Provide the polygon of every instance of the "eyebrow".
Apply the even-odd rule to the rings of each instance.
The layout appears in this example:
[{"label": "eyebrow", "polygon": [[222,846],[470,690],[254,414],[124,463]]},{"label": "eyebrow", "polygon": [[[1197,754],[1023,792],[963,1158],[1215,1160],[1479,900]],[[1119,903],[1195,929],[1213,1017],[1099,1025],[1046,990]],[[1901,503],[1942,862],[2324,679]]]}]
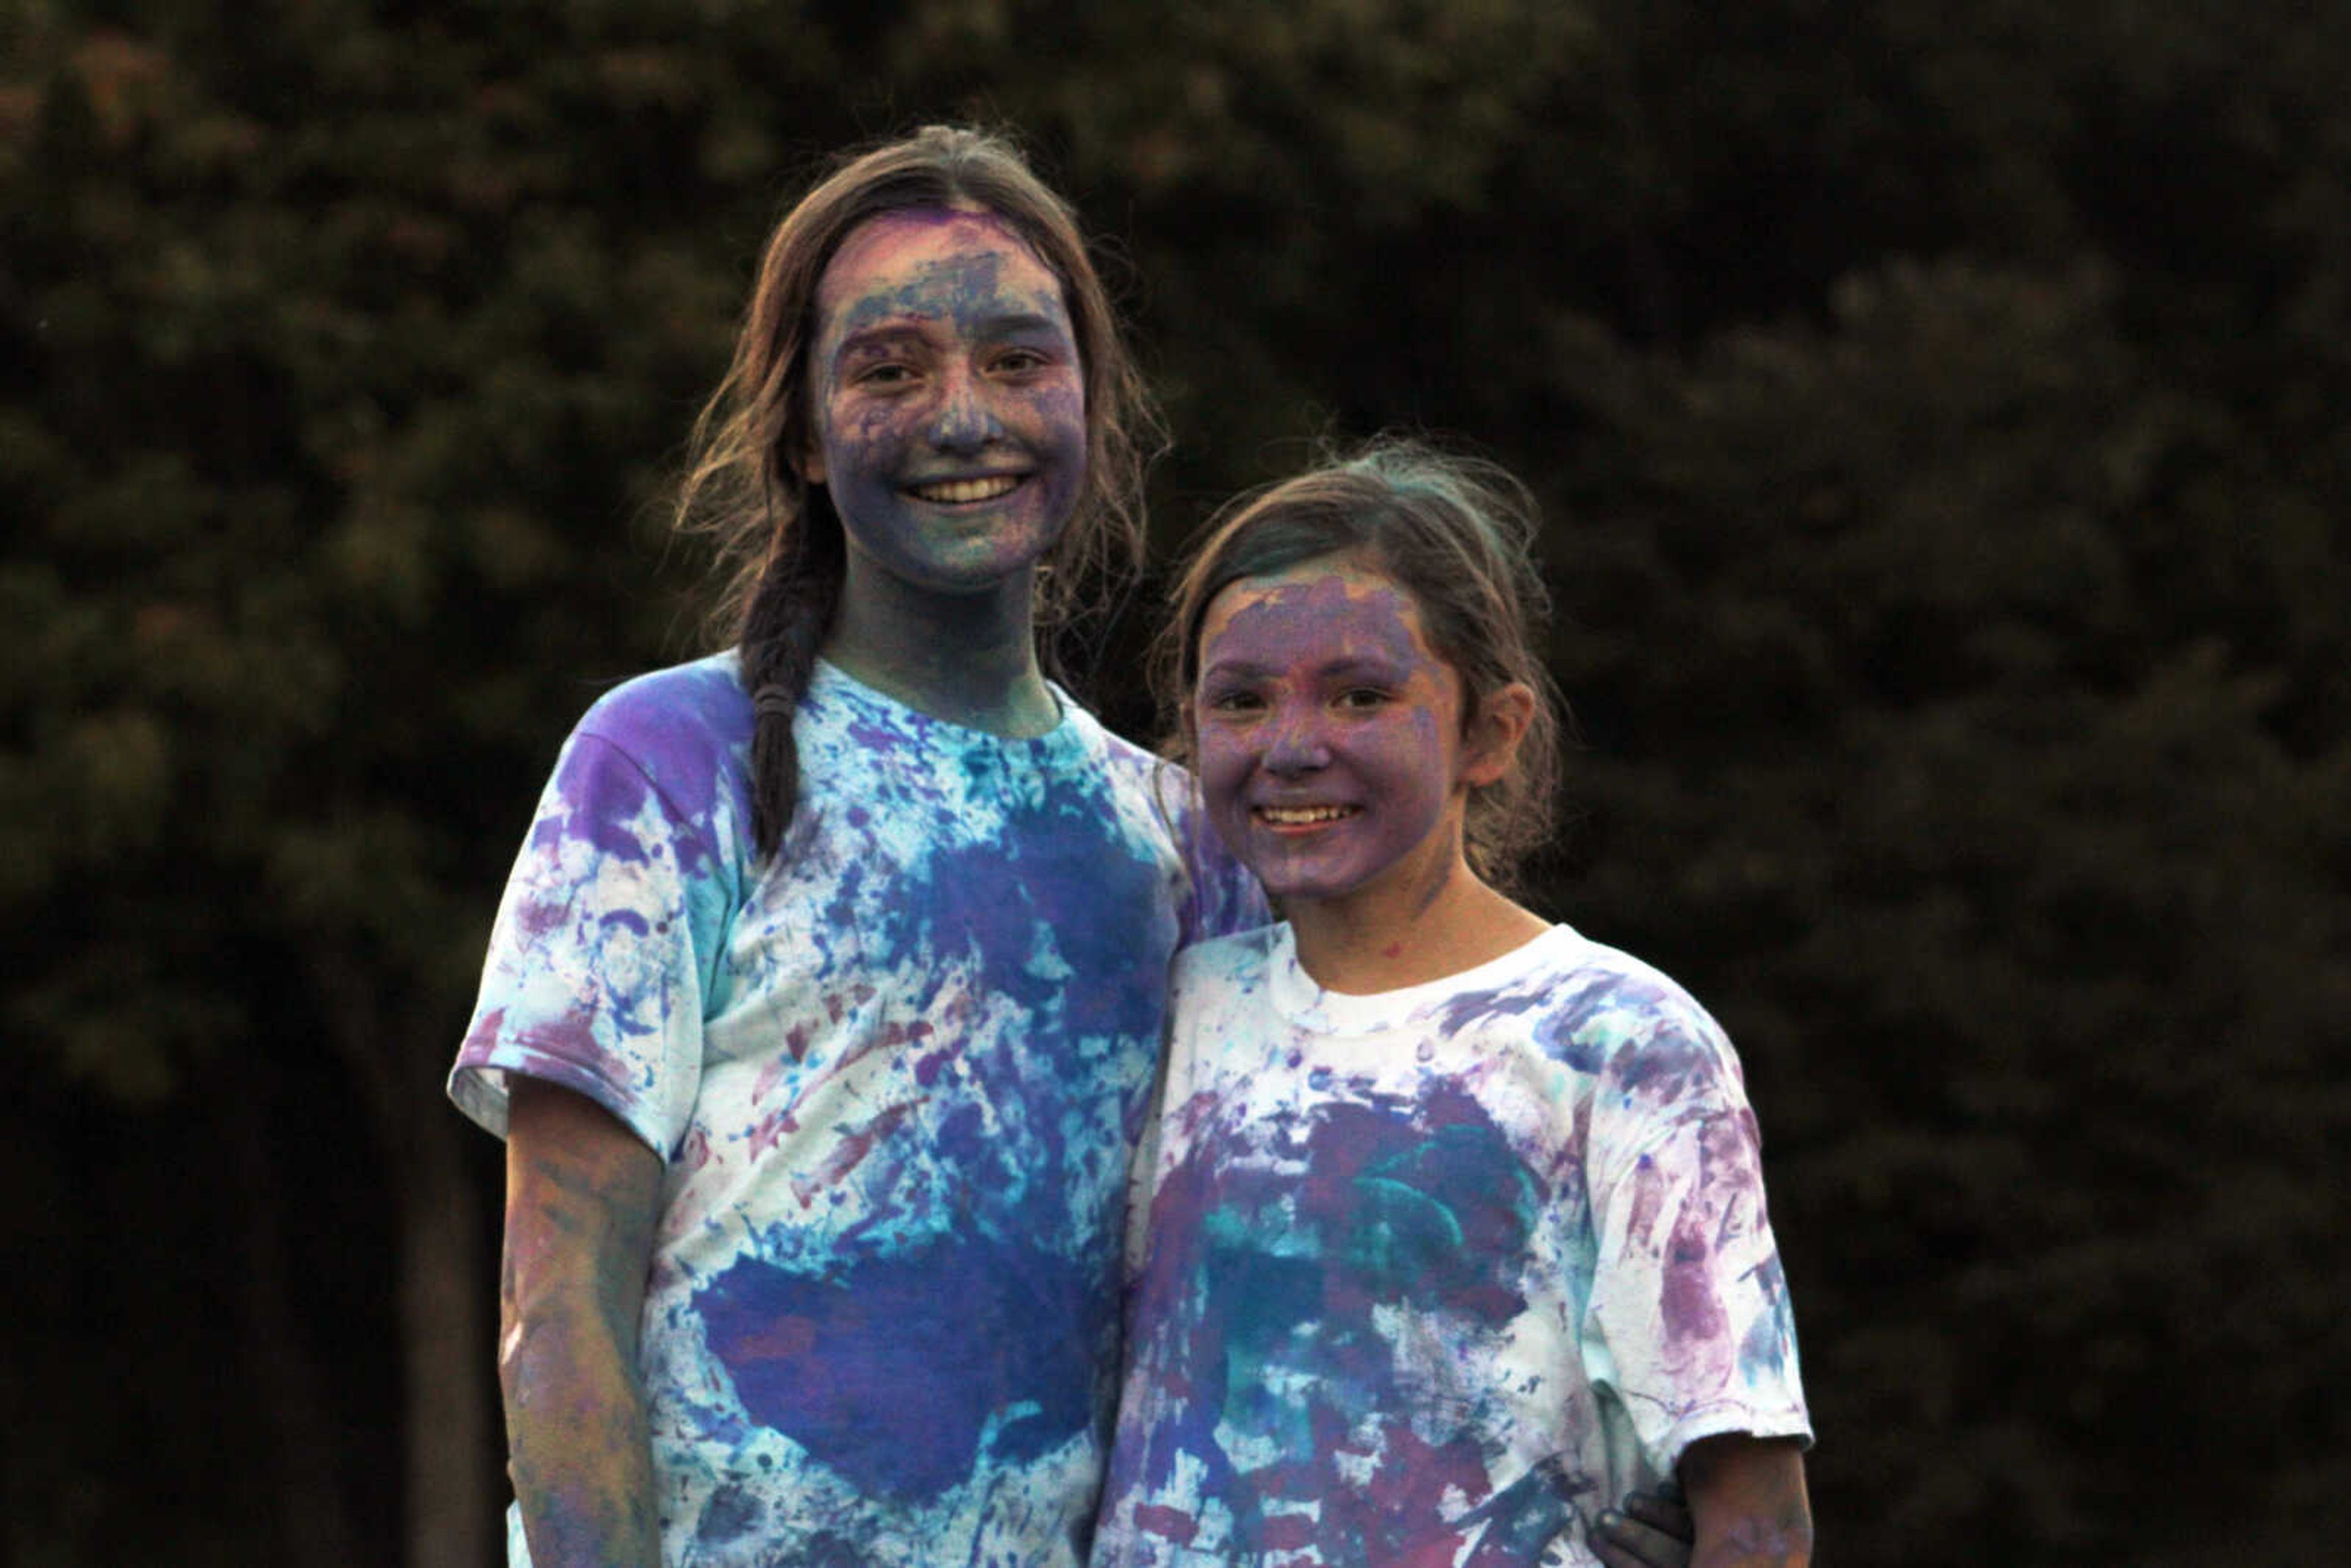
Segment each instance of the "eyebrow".
[{"label": "eyebrow", "polygon": [[[1398,685],[1409,679],[1414,671],[1391,660],[1374,656],[1351,655],[1315,666],[1310,674],[1320,680],[1370,679]],[[1213,675],[1224,678],[1263,679],[1284,673],[1288,664],[1270,664],[1240,658],[1221,658],[1201,665],[1198,678],[1204,681]]]},{"label": "eyebrow", "polygon": [[989,319],[980,324],[984,335],[1012,336],[1035,333],[1074,336],[1074,322],[1065,325],[1040,312],[1019,312]]},{"label": "eyebrow", "polygon": [[[944,319],[936,316],[899,315],[859,327],[844,336],[833,357],[838,360],[857,350],[883,345],[898,339],[925,337],[930,324]],[[978,323],[976,335],[982,341],[1029,336],[1046,336],[1074,341],[1074,329],[1040,312],[1013,312],[985,319]]]}]

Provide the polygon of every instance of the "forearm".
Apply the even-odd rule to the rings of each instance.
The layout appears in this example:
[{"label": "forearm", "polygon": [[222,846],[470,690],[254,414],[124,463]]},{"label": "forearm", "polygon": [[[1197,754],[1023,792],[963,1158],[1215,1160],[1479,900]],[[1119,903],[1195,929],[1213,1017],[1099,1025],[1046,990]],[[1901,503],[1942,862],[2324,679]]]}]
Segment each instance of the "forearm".
[{"label": "forearm", "polygon": [[1690,1568],[1806,1568],[1812,1559],[1813,1534],[1801,1452],[1793,1440],[1761,1440],[1733,1434],[1693,1443],[1681,1459],[1679,1474],[1697,1531]]},{"label": "forearm", "polygon": [[633,1364],[632,1335],[618,1335],[604,1309],[595,1303],[545,1303],[507,1327],[501,1358],[511,1477],[534,1563],[539,1568],[650,1568],[660,1561],[653,1475],[643,1392]]},{"label": "forearm", "polygon": [[601,1109],[566,1091],[517,1083],[511,1117],[499,1370],[505,1398],[511,1477],[536,1568],[653,1568],[660,1562],[655,1485],[636,1339],[661,1180],[658,1159]]}]

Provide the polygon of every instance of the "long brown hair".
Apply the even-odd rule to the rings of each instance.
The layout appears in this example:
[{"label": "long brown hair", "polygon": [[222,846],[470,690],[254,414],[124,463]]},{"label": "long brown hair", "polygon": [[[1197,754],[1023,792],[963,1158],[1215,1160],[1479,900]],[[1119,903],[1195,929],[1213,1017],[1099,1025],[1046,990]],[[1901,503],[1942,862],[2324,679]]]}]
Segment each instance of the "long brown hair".
[{"label": "long brown hair", "polygon": [[1051,628],[1102,600],[1110,582],[1140,570],[1144,541],[1142,469],[1162,443],[1161,428],[1071,208],[1040,181],[1006,137],[969,128],[937,125],[842,159],[791,207],[767,242],[730,366],[697,420],[674,517],[679,528],[715,536],[726,579],[716,617],[737,648],[757,713],[751,756],[753,826],[760,854],[774,853],[799,802],[799,760],[790,724],[839,602],[847,560],[841,525],[825,488],[804,481],[796,462],[813,436],[808,352],[816,328],[816,291],[827,265],[849,233],[876,214],[910,208],[974,204],[1003,219],[1061,281],[1082,367],[1088,429],[1087,471],[1073,515],[1041,570],[1034,611],[1040,628]]},{"label": "long brown hair", "polygon": [[1154,651],[1152,673],[1171,757],[1190,765],[1196,746],[1189,702],[1197,675],[1199,632],[1212,601],[1228,585],[1331,556],[1354,554],[1411,595],[1433,651],[1461,675],[1465,727],[1484,697],[1515,681],[1535,694],[1535,713],[1509,774],[1470,792],[1465,821],[1466,851],[1479,877],[1506,892],[1517,884],[1521,860],[1552,831],[1564,706],[1538,653],[1551,602],[1532,553],[1540,513],[1529,491],[1510,472],[1486,460],[1442,452],[1424,443],[1390,438],[1234,501],[1208,523],[1175,584],[1174,609]]}]

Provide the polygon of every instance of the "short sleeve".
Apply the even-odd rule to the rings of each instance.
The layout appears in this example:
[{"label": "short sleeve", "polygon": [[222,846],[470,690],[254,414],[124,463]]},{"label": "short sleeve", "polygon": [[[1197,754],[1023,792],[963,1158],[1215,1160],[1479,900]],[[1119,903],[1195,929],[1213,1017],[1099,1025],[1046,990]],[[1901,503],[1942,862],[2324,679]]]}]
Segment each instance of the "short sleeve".
[{"label": "short sleeve", "polygon": [[708,875],[717,860],[698,824],[674,808],[635,760],[613,743],[583,730],[566,744],[508,881],[492,934],[479,998],[447,1088],[452,1099],[471,1119],[502,1137],[507,1130],[508,1074],[519,1073],[576,1091],[607,1109],[667,1161],[685,1134],[699,1085],[705,1005],[726,915],[726,897]]},{"label": "short sleeve", "polygon": [[1730,1044],[1700,1009],[1667,1000],[1645,1029],[1611,1053],[1595,1090],[1585,1165],[1598,1256],[1581,1343],[1592,1385],[1613,1394],[1656,1473],[1670,1474],[1682,1450],[1697,1438],[1724,1433],[1810,1438],[1791,1308],[1765,1201],[1758,1128]]}]

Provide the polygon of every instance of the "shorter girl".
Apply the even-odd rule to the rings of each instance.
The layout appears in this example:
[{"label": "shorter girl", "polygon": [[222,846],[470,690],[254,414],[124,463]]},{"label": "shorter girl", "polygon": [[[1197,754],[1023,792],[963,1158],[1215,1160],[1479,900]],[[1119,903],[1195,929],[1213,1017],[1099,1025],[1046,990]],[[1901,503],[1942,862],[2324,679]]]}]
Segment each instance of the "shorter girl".
[{"label": "shorter girl", "polygon": [[1196,946],[1178,959],[1165,1099],[1148,1161],[1153,1197],[1118,1429],[1093,1564],[1630,1564],[1638,1535],[1604,1504],[1678,1474],[1697,1528],[1697,1562],[1803,1563],[1812,1539],[1800,1448],[1811,1440],[1789,1305],[1763,1198],[1757,1132],[1734,1053],[1713,1019],[1666,975],[1515,904],[1503,890],[1516,856],[1545,831],[1556,723],[1531,636],[1544,597],[1528,556],[1533,512],[1521,487],[1491,468],[1395,444],[1275,486],[1216,526],[1181,582],[1160,682],[1214,826],[1276,900],[1283,924]]}]

